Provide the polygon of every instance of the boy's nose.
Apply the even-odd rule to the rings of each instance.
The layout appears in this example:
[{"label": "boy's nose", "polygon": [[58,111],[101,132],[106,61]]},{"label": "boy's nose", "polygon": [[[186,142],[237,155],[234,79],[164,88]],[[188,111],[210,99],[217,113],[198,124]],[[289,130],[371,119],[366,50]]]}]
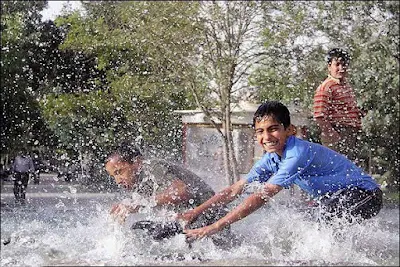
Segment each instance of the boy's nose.
[{"label": "boy's nose", "polygon": [[271,134],[267,131],[266,130],[263,134],[263,139],[265,140],[269,140],[271,136]]},{"label": "boy's nose", "polygon": [[343,64],[340,64],[339,66],[339,70],[343,70],[342,71],[347,69],[347,66]]}]

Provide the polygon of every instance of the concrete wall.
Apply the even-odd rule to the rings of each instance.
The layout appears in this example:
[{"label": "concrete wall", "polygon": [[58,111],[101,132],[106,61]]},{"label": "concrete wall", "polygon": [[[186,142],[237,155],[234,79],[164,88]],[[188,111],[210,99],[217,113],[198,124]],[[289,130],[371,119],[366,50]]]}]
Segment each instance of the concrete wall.
[{"label": "concrete wall", "polygon": [[[223,147],[222,139],[220,134],[201,111],[197,110],[177,111],[182,117],[183,129],[183,160],[185,165],[190,169],[205,179],[215,190],[219,190],[225,187],[229,184],[226,180],[224,172]],[[251,126],[253,115],[259,105],[246,103],[233,110],[232,115],[233,129],[233,137],[235,149],[235,153],[238,163],[239,173],[243,176],[248,173],[253,165],[263,154],[262,148],[256,143],[254,136],[254,131]],[[301,138],[303,134],[302,128],[306,128],[309,124],[308,114],[304,113],[296,106],[289,106],[292,123],[298,127],[297,136]]]},{"label": "concrete wall", "polygon": [[[196,125],[197,124],[185,124],[184,156],[183,154],[184,163],[187,167],[207,180],[208,183],[215,189],[224,187],[229,183],[225,179],[224,169],[223,148],[223,144],[221,136],[215,128]],[[235,128],[233,132],[233,137],[235,145],[235,153],[238,161],[239,173],[247,173],[250,169],[254,162],[254,146],[252,136],[252,129],[248,127]]]}]

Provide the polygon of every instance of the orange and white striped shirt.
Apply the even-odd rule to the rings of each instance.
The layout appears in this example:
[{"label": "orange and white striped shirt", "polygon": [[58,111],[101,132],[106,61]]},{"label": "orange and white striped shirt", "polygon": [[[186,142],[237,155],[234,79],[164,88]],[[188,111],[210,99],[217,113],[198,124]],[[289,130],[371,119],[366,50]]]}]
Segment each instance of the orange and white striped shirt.
[{"label": "orange and white striped shirt", "polygon": [[328,74],[328,78],[318,87],[314,96],[314,101],[313,114],[314,118],[324,118],[333,125],[340,126],[350,126],[358,128],[361,128],[361,114],[356,102],[355,94],[351,87],[347,84],[340,84],[339,79],[334,78]]}]

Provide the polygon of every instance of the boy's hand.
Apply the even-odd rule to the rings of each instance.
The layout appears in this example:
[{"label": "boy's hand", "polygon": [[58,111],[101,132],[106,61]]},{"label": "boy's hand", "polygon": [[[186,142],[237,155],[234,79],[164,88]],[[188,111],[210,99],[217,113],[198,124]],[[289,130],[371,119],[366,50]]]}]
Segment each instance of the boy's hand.
[{"label": "boy's hand", "polygon": [[183,231],[186,235],[186,238],[189,240],[187,241],[192,241],[197,239],[201,239],[207,236],[209,236],[218,232],[219,231],[218,227],[214,224],[212,224],[201,228],[193,229],[186,229]]},{"label": "boy's hand", "polygon": [[138,211],[139,207],[139,206],[128,205],[126,204],[118,203],[113,205],[110,211],[110,215],[111,214],[113,219],[117,221],[121,224],[122,224],[125,222],[126,218],[130,213],[134,213]]},{"label": "boy's hand", "polygon": [[181,224],[184,228],[193,221],[195,217],[193,211],[191,210],[188,211],[177,215],[176,218]]}]

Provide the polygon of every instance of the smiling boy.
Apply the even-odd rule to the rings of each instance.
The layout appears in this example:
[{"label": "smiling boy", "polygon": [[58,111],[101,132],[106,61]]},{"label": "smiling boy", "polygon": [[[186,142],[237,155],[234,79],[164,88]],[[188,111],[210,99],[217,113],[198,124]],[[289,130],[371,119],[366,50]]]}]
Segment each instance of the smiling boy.
[{"label": "smiling boy", "polygon": [[290,120],[290,113],[286,106],[276,101],[268,101],[260,106],[253,116],[253,124],[258,144],[262,146],[265,153],[261,159],[255,164],[245,178],[223,190],[199,206],[179,215],[178,218],[188,223],[214,206],[228,204],[241,194],[246,184],[256,181],[263,183],[263,190],[252,194],[240,205],[213,224],[198,229],[184,230],[189,239],[196,239],[211,235],[218,232],[233,223],[244,218],[258,209],[284,188],[289,188],[293,183],[320,201],[327,218],[334,216],[343,217],[349,220],[354,218],[367,219],[375,215],[380,211],[382,204],[382,193],[377,183],[367,174],[344,156],[324,146],[299,139],[292,135],[293,130]]}]

